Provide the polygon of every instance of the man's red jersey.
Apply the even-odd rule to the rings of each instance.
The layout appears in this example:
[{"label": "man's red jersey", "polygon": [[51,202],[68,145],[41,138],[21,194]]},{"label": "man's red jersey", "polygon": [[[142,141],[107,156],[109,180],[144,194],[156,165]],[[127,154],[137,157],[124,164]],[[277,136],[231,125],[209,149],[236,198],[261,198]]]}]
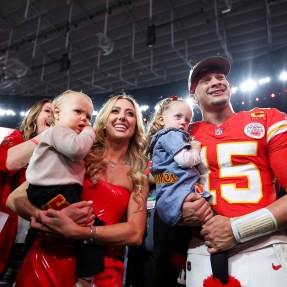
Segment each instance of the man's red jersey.
[{"label": "man's red jersey", "polygon": [[274,183],[276,177],[284,188],[287,189],[287,173],[286,169],[282,173],[282,168],[287,166],[287,115],[273,108],[267,109],[256,108],[250,111],[243,111],[236,113],[222,124],[218,126],[205,122],[197,122],[193,124],[190,134],[198,141],[202,142],[201,159],[202,161],[198,167],[202,175],[201,182],[206,190],[210,191],[213,195],[212,207],[218,214],[230,217],[240,216],[265,207],[276,200],[277,196]]}]

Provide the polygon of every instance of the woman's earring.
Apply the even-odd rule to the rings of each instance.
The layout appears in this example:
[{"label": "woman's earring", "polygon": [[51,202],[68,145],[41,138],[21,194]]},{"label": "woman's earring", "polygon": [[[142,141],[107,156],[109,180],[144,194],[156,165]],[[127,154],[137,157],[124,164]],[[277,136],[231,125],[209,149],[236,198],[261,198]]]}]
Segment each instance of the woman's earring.
[{"label": "woman's earring", "polygon": [[33,131],[36,132],[37,128],[37,127],[36,123],[33,123]]}]

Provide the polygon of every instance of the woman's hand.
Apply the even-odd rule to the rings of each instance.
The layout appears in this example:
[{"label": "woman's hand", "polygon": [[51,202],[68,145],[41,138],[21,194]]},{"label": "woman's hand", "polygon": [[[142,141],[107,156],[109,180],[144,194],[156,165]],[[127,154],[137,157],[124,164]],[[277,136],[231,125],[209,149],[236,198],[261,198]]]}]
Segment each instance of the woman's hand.
[{"label": "woman's hand", "polygon": [[218,215],[208,220],[202,227],[201,234],[204,238],[206,244],[208,248],[208,252],[211,254],[227,250],[231,248],[236,245],[236,241],[233,234],[230,222],[230,218]]},{"label": "woman's hand", "polygon": [[76,240],[81,239],[80,234],[80,226],[75,223],[71,218],[67,216],[64,212],[51,209],[48,210],[40,211],[39,210],[37,218],[38,220],[37,222],[35,217],[31,217],[31,228],[34,228],[48,235],[53,236],[60,237],[71,240]]},{"label": "woman's hand", "polygon": [[82,202],[75,203],[70,205],[62,210],[62,211],[76,223],[83,226],[89,226],[94,224],[95,220],[95,215],[92,206],[93,201],[80,201]]},{"label": "woman's hand", "polygon": [[82,202],[75,203],[65,208],[60,211],[53,210],[51,209],[37,212],[37,220],[35,217],[31,217],[31,227],[41,231],[49,235],[72,239],[82,239],[82,235],[80,234],[81,226],[89,226],[94,224],[95,219],[95,215],[93,212],[92,201],[80,201]]},{"label": "woman's hand", "polygon": [[195,226],[202,225],[213,216],[213,212],[212,211],[209,203],[197,193],[190,193],[185,199],[185,200],[182,206],[182,217],[179,224],[184,225]]}]

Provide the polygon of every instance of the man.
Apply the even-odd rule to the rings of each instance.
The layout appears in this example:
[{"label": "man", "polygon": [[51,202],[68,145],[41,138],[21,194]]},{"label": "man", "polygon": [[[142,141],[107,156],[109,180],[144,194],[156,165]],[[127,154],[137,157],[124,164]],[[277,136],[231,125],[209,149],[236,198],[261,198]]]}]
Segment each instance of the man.
[{"label": "man", "polygon": [[268,109],[256,108],[250,111],[234,112],[230,101],[231,93],[231,87],[226,77],[230,71],[230,64],[228,60],[222,57],[211,57],[200,62],[191,70],[189,80],[189,90],[191,96],[201,109],[203,121],[192,124],[191,136],[202,143],[201,162],[199,169],[202,175],[201,182],[205,188],[213,194],[212,207],[218,215],[213,217],[210,209],[203,200],[193,195],[187,197],[182,209],[182,223],[188,225],[203,225],[199,235],[192,238],[188,252],[187,267],[187,286],[193,287],[206,286],[222,286],[212,275],[209,255],[220,251],[229,250],[229,270],[230,278],[239,280],[239,285],[223,285],[227,286],[262,287],[273,286],[280,287],[287,286],[287,239],[284,229],[287,225],[287,195],[278,199],[274,185],[274,176],[286,191],[287,189],[287,115],[275,109]]}]

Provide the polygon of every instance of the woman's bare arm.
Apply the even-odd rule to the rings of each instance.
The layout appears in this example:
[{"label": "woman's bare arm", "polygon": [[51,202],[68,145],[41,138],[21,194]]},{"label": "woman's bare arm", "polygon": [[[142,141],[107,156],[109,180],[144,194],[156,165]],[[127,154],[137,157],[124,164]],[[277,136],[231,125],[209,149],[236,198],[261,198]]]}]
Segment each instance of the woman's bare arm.
[{"label": "woman's bare arm", "polygon": [[[17,170],[22,168],[27,165],[29,161],[36,146],[35,142],[30,141],[26,141],[10,148],[9,149],[7,153],[6,166],[8,170]],[[37,136],[33,138],[36,140],[39,141],[39,136]]]},{"label": "woman's bare arm", "polygon": [[27,220],[30,220],[30,217],[33,216],[38,219],[38,213],[39,209],[33,205],[32,204],[29,200],[27,196],[26,190],[28,186],[28,182],[26,181],[22,184],[9,195],[6,202],[6,206],[16,213],[20,216]]},{"label": "woman's bare arm", "polygon": [[[29,220],[33,217],[40,221],[39,215],[40,209],[33,205],[28,199],[26,190],[27,190],[29,183],[26,181],[11,193],[8,197],[6,202],[6,206],[23,218]],[[87,225],[93,225],[95,218],[92,207],[91,208],[92,202],[90,201],[80,201],[82,202],[72,204],[61,211],[69,217],[78,224],[86,226]]]}]

